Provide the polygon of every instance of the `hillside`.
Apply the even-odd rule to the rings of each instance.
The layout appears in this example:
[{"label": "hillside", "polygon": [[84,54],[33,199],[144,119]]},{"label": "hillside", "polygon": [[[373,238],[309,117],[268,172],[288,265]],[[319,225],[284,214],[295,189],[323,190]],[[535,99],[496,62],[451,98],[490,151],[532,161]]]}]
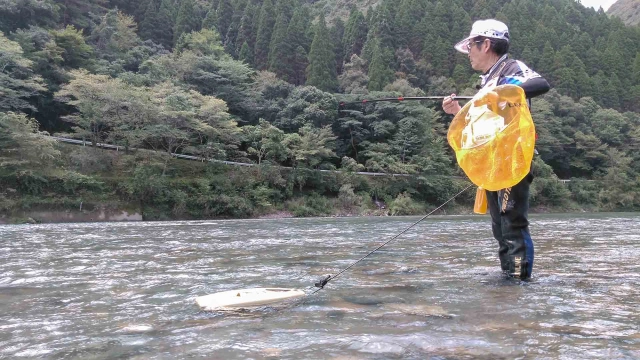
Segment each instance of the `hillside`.
[{"label": "hillside", "polygon": [[[0,218],[24,217],[32,210],[86,211],[90,207],[133,207],[144,219],[252,217],[283,211],[299,216],[369,213],[383,199],[390,214],[419,214],[442,203],[466,186],[445,136],[452,117],[443,113],[440,102],[361,102],[365,99],[474,93],[478,77],[466,57],[456,52],[452,45],[467,35],[474,19],[494,17],[508,21],[513,41],[509,52],[547,78],[553,90],[533,101],[533,116],[539,137],[536,179],[531,192],[531,206],[550,209],[640,210],[640,30],[570,0],[146,0],[43,0],[10,2],[0,10]],[[89,151],[86,146],[66,150],[42,135],[46,132],[85,141],[120,146],[121,152]],[[248,169],[177,164],[172,154],[187,154],[209,159],[256,164]],[[368,179],[356,175],[359,171],[406,175]],[[459,199],[458,206],[471,202],[471,196]],[[316,170],[337,170],[334,176]]]},{"label": "hillside", "polygon": [[332,23],[335,19],[339,18],[346,22],[349,16],[350,9],[355,6],[356,8],[364,13],[371,7],[377,6],[382,0],[321,0],[313,4],[315,9],[324,13],[328,21]]},{"label": "hillside", "polygon": [[640,24],[640,0],[618,0],[608,9],[607,14],[611,16],[620,18],[625,24],[630,25],[636,25]]}]

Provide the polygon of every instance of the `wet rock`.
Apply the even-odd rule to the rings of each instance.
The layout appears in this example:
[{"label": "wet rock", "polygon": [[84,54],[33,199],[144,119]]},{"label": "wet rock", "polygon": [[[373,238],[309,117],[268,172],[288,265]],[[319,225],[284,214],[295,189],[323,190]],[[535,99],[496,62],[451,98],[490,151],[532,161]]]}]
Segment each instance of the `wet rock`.
[{"label": "wet rock", "polygon": [[340,320],[344,318],[346,313],[344,311],[336,310],[332,310],[327,312],[327,317],[330,318]]},{"label": "wet rock", "polygon": [[385,356],[395,355],[399,356],[403,355],[406,351],[404,347],[396,344],[380,341],[372,341],[368,342],[355,342],[348,348],[362,352],[372,354],[385,354]]},{"label": "wet rock", "polygon": [[327,306],[331,307],[334,312],[350,313],[366,311],[370,310],[369,306],[364,306],[352,303],[347,301],[341,300],[336,300],[328,303]]},{"label": "wet rock", "polygon": [[401,274],[405,274],[416,273],[420,270],[416,267],[410,266],[401,266],[403,267],[389,268],[379,268],[362,271],[368,275],[384,275]]},{"label": "wet rock", "polygon": [[359,305],[369,306],[373,306],[388,303],[396,303],[402,300],[395,296],[373,295],[351,295],[349,296],[344,296],[344,300],[351,303]]},{"label": "wet rock", "polygon": [[131,334],[140,333],[146,333],[151,332],[154,330],[152,326],[147,324],[133,324],[123,327],[120,331],[123,333]]},{"label": "wet rock", "polygon": [[262,350],[262,355],[268,358],[278,358],[281,356],[282,350],[277,348],[267,348]]},{"label": "wet rock", "polygon": [[455,316],[447,312],[440,306],[426,305],[397,304],[386,304],[383,309],[400,312],[404,314],[411,315],[429,317],[451,318]]}]

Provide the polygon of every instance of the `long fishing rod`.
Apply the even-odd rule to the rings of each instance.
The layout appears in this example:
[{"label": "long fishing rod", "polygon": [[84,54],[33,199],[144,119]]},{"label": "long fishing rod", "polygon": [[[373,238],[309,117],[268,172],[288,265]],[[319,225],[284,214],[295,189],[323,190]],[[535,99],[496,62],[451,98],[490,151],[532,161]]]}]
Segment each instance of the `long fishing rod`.
[{"label": "long fishing rod", "polygon": [[[450,96],[431,96],[409,97],[405,97],[401,96],[399,97],[391,98],[368,99],[364,99],[359,101],[347,102],[340,102],[338,107],[343,107],[347,105],[354,104],[363,104],[379,102],[390,102],[395,101],[400,102],[408,100],[443,100]],[[469,100],[473,98],[472,96],[456,96],[452,98],[455,100]]]},{"label": "long fishing rod", "polygon": [[470,188],[474,186],[474,184],[471,184],[438,207],[393,237],[364,256],[336,274],[334,275],[328,275],[313,285],[319,289],[317,289],[311,293],[312,295],[323,289],[326,284],[330,281],[333,280],[360,262],[366,258],[379,250],[383,247],[390,243],[428,217],[462,194]]}]

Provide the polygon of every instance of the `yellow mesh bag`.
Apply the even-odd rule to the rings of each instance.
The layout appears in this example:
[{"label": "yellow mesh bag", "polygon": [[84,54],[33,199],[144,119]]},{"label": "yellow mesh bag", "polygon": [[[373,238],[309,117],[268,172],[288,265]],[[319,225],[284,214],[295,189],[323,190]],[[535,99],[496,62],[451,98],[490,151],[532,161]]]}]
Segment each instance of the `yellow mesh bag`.
[{"label": "yellow mesh bag", "polygon": [[529,173],[535,147],[535,129],[522,88],[514,85],[502,85],[494,88],[484,89],[477,93],[472,100],[468,102],[454,118],[448,130],[448,142],[455,152],[458,164],[473,183],[489,191],[496,191],[514,186],[518,183]]}]

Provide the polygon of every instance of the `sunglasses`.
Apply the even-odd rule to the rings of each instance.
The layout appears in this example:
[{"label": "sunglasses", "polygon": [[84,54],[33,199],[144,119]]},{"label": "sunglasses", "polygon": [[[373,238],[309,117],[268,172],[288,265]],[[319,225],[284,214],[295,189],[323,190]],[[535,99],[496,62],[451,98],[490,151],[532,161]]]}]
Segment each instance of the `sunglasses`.
[{"label": "sunglasses", "polygon": [[470,41],[472,42],[467,43],[466,47],[469,52],[473,44],[477,44],[482,43],[485,41],[483,40],[476,40],[474,41]]}]

